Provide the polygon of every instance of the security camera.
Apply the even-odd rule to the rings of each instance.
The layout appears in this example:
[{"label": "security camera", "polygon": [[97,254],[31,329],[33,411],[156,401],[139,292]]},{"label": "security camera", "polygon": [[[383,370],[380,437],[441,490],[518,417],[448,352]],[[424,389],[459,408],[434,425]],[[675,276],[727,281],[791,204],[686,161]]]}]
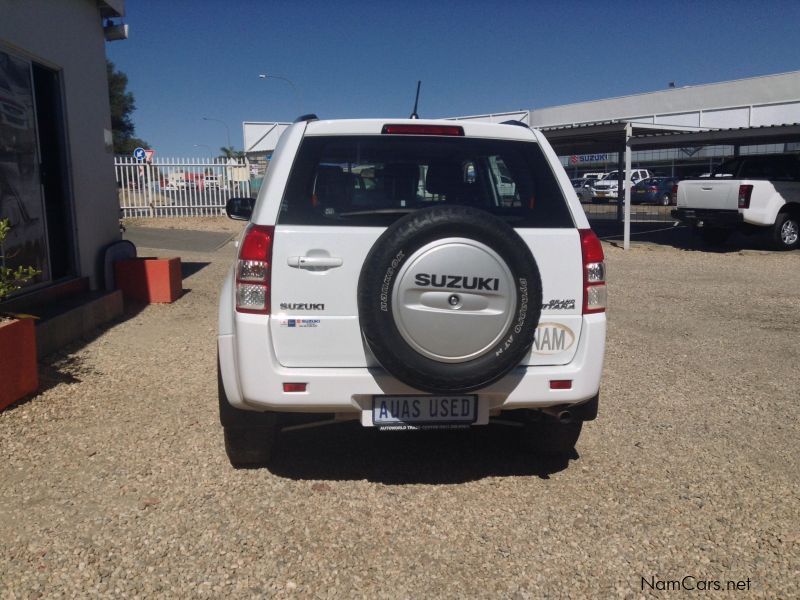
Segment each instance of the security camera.
[{"label": "security camera", "polygon": [[107,20],[103,28],[105,40],[110,42],[111,41],[125,40],[128,39],[128,24],[116,24]]}]

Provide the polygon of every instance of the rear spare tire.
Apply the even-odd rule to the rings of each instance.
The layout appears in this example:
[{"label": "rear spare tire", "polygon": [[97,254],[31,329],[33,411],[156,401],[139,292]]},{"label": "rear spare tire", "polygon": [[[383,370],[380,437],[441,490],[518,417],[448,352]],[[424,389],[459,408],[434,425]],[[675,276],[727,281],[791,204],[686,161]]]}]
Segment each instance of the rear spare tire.
[{"label": "rear spare tire", "polygon": [[391,225],[374,244],[363,265],[358,284],[358,300],[360,324],[366,342],[379,363],[396,378],[414,388],[434,393],[464,393],[485,387],[501,378],[520,363],[532,345],[541,310],[542,296],[541,279],[536,262],[527,245],[512,227],[487,212],[460,206],[440,206],[415,211]]}]

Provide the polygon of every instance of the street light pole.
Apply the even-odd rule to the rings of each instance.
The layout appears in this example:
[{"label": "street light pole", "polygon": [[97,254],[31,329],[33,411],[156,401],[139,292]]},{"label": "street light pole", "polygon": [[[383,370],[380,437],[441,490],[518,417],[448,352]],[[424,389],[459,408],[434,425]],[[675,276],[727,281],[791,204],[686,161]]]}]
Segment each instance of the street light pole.
[{"label": "street light pole", "polygon": [[296,97],[298,104],[298,109],[302,110],[303,103],[301,95],[294,83],[289,79],[283,76],[279,75],[270,74],[262,73],[257,76],[261,79],[278,79],[288,83],[291,87]]},{"label": "street light pole", "polygon": [[221,119],[211,118],[204,116],[201,118],[206,121],[213,121],[221,123],[225,126],[226,131],[227,143],[227,147],[231,149],[230,135],[230,131],[228,125],[223,121]]}]

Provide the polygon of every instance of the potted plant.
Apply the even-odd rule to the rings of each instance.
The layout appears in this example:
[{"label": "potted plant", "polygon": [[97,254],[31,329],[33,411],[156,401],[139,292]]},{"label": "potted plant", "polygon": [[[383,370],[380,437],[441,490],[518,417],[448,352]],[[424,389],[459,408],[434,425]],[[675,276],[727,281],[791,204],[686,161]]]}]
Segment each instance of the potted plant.
[{"label": "potted plant", "polygon": [[[34,323],[32,318],[20,318],[16,315],[0,313],[0,411],[38,388],[38,376],[36,354],[36,341]],[[40,273],[33,267],[20,267],[13,268],[5,266],[4,256],[0,253],[0,302]],[[0,222],[0,252],[2,252],[2,245],[10,229],[9,221],[3,218]]]}]

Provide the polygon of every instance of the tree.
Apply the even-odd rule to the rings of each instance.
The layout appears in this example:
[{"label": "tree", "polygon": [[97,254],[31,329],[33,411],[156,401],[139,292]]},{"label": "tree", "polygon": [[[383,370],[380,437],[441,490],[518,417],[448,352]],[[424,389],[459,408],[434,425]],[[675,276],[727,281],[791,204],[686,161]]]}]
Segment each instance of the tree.
[{"label": "tree", "polygon": [[220,147],[221,154],[220,158],[231,159],[231,158],[238,159],[244,159],[245,155],[244,151],[237,150],[232,146],[228,147]]},{"label": "tree", "polygon": [[113,140],[113,150],[115,154],[131,154],[135,148],[139,146],[149,148],[148,143],[134,136],[135,128],[131,115],[136,108],[133,94],[127,90],[128,78],[124,72],[117,70],[112,62],[107,60],[107,71]]}]

